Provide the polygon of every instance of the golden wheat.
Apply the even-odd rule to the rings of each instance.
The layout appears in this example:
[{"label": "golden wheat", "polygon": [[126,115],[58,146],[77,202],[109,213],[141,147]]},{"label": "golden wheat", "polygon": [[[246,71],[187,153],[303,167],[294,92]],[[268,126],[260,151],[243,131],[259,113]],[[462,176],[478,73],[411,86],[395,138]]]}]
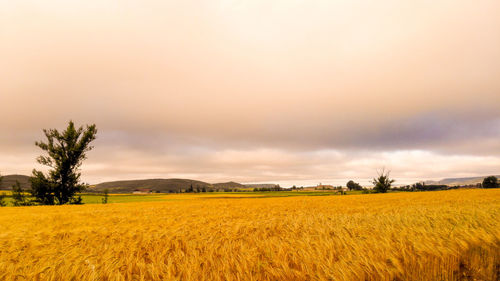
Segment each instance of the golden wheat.
[{"label": "golden wheat", "polygon": [[[309,197],[216,199],[216,195],[199,196],[192,200],[99,205],[69,206],[10,207],[0,208],[0,280],[463,280],[498,280],[500,268],[500,230],[499,226],[500,190],[457,190],[453,191],[366,195]],[[189,195],[176,195],[171,198],[194,198]]]}]

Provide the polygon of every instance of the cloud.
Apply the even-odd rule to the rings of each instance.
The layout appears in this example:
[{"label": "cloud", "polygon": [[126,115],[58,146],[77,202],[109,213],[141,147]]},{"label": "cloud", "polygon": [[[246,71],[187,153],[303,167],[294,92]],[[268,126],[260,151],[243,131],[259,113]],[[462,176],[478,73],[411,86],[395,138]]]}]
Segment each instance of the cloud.
[{"label": "cloud", "polygon": [[[403,177],[440,177],[466,174],[464,167],[453,162],[467,163],[470,175],[492,172],[499,158],[500,116],[498,106],[500,99],[500,41],[499,1],[471,3],[396,1],[389,0],[370,3],[355,1],[228,1],[130,1],[118,4],[113,1],[88,1],[81,3],[53,1],[0,2],[0,60],[5,67],[0,67],[0,125],[4,133],[0,134],[0,172],[26,173],[32,169],[38,150],[32,143],[42,138],[42,128],[62,128],[70,118],[79,124],[96,123],[100,132],[86,164],[84,179],[95,182],[107,179],[180,176],[212,181],[226,180],[255,181],[332,179],[350,177],[370,178],[374,170],[384,164],[404,168],[390,167]],[[415,167],[434,165],[441,167],[415,171]]]}]

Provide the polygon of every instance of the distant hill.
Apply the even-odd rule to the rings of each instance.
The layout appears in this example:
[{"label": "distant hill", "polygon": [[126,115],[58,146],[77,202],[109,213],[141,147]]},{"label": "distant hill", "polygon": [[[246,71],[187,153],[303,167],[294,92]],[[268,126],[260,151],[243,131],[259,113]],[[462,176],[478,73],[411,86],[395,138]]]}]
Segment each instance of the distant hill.
[{"label": "distant hill", "polygon": [[277,184],[245,184],[244,186],[248,188],[273,188],[277,186]]},{"label": "distant hill", "polygon": [[[429,184],[441,184],[451,186],[476,185],[474,184],[482,183],[483,179],[487,177],[488,176],[482,176],[480,177],[474,177],[454,178],[445,178],[441,180],[437,181],[427,181],[424,183]],[[500,175],[496,175],[497,178],[500,178]]]},{"label": "distant hill", "polygon": [[130,180],[118,181],[106,182],[98,184],[89,189],[88,191],[92,191],[92,190],[100,192],[107,189],[112,193],[130,193],[137,189],[150,189],[154,192],[168,193],[169,192],[176,192],[188,189],[192,186],[194,189],[199,188],[208,188],[212,186],[211,184],[204,182],[195,180],[185,179],[146,179],[144,180]]},{"label": "distant hill", "polygon": [[[169,192],[176,192],[189,189],[192,185],[193,189],[202,188],[219,190],[231,188],[231,189],[238,188],[245,188],[245,185],[235,182],[230,182],[210,184],[206,182],[188,179],[147,179],[143,180],[129,180],[106,182],[91,186],[86,192],[101,192],[105,189],[107,189],[111,192],[116,193],[131,193],[137,189],[150,189],[154,192],[168,193]],[[23,175],[5,175],[0,185],[0,190],[11,190],[11,186],[15,184],[16,180],[20,182],[22,189],[29,189],[31,186],[29,180],[29,176]]]},{"label": "distant hill", "polygon": [[230,181],[232,182],[218,183],[212,185],[212,186],[217,189],[232,188],[245,188],[246,186],[242,184],[235,182]]},{"label": "distant hill", "polygon": [[[154,192],[168,193],[169,192],[177,192],[181,190],[188,190],[192,185],[194,189],[199,188],[213,189],[218,190],[240,188],[273,188],[277,184],[242,184],[235,182],[228,182],[211,184],[206,182],[188,179],[146,179],[144,180],[130,180],[106,182],[92,186],[87,191],[102,192],[105,188],[114,193],[131,193],[137,189],[150,189]],[[483,181],[486,176],[479,177],[447,178],[437,181],[426,181],[425,184],[439,184],[451,186],[455,186],[474,185]],[[30,189],[29,176],[23,175],[5,175],[0,185],[0,190],[10,190],[17,180],[21,185],[25,189]],[[500,175],[495,176],[500,179]]]},{"label": "distant hill", "polygon": [[23,175],[5,175],[2,180],[0,184],[0,190],[11,190],[12,186],[16,183],[16,180],[20,182],[22,188],[25,189],[29,189],[31,186],[29,180],[29,176]]}]

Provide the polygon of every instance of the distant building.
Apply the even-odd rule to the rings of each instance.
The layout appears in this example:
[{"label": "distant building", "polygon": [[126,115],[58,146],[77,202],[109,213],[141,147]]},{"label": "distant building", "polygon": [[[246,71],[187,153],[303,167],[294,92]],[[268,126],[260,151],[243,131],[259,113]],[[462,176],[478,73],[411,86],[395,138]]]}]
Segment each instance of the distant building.
[{"label": "distant building", "polygon": [[151,194],[153,192],[152,189],[135,189],[133,192],[133,194]]}]

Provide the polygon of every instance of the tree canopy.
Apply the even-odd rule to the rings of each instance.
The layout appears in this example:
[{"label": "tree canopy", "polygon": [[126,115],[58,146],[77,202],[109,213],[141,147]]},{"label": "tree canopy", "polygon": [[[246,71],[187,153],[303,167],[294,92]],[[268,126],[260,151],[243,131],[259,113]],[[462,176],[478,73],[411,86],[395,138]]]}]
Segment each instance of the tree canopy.
[{"label": "tree canopy", "polygon": [[363,188],[360,184],[355,182],[352,180],[351,180],[347,182],[346,187],[350,190],[362,190]]},{"label": "tree canopy", "polygon": [[374,189],[375,192],[382,193],[386,193],[389,189],[390,191],[391,186],[395,181],[394,179],[390,179],[390,171],[385,172],[385,169],[381,169],[383,170],[379,173],[378,177],[373,179]]},{"label": "tree canopy", "polygon": [[86,153],[93,148],[90,144],[96,137],[97,130],[95,124],[89,126],[76,128],[71,120],[66,128],[62,133],[55,129],[43,130],[47,140],[46,142],[40,141],[35,144],[48,154],[37,157],[37,162],[51,168],[47,175],[40,171],[34,170],[30,179],[32,188],[31,192],[38,203],[51,205],[55,204],[78,203],[82,201],[78,198],[74,198],[75,194],[85,189],[86,185],[80,182],[81,173],[78,171],[82,163],[86,158]]},{"label": "tree canopy", "polygon": [[498,188],[499,186],[498,179],[494,176],[491,176],[484,178],[482,185],[483,188]]}]

